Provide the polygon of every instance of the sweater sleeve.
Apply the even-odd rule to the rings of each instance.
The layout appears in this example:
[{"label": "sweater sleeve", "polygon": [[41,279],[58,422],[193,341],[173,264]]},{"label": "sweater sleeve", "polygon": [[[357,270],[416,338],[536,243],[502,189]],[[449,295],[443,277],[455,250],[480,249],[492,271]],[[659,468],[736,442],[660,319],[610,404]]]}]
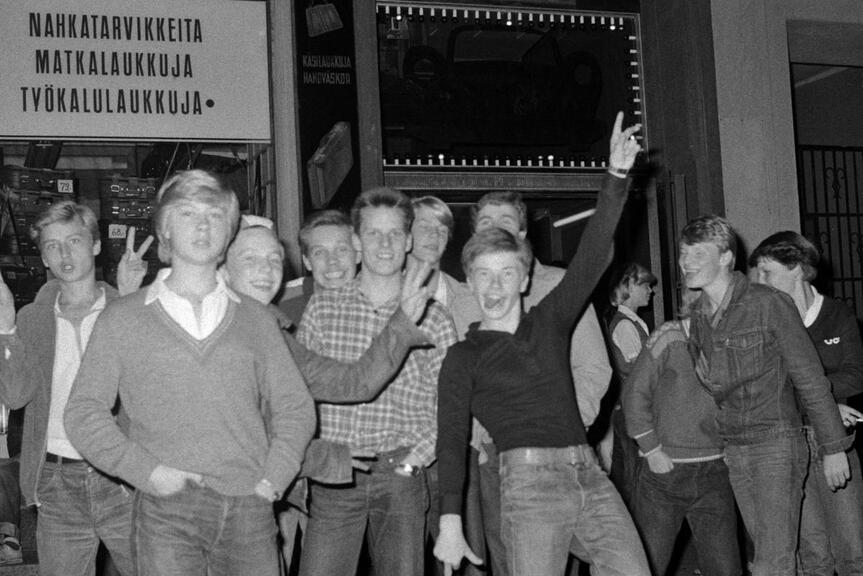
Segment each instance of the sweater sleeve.
[{"label": "sweater sleeve", "polygon": [[855,316],[840,302],[834,302],[834,306],[839,309],[832,315],[834,321],[833,327],[839,330],[839,343],[840,351],[839,365],[835,367],[825,366],[827,376],[831,383],[833,396],[840,402],[844,402],[849,398],[863,392],[863,345]]},{"label": "sweater sleeve", "polygon": [[111,412],[117,400],[122,370],[120,347],[130,333],[128,326],[116,309],[109,306],[100,316],[96,322],[70,394],[64,414],[64,424],[67,435],[75,448],[93,465],[109,475],[118,476],[140,490],[149,491],[149,476],[159,463],[156,457],[128,437],[120,428]]},{"label": "sweater sleeve", "polygon": [[537,325],[555,326],[556,331],[569,336],[577,319],[582,312],[596,284],[610,261],[615,231],[626,200],[628,180],[607,175],[599,195],[595,214],[590,219],[581,236],[581,241],[575,254],[569,264],[562,280],[539,304],[528,313],[538,315]]},{"label": "sweater sleeve", "polygon": [[438,434],[436,452],[439,470],[440,510],[441,514],[461,514],[464,483],[465,483],[469,436],[471,431],[471,411],[472,377],[473,359],[467,353],[463,343],[449,349],[440,371],[438,398]]},{"label": "sweater sleeve", "polygon": [[269,437],[269,448],[264,466],[263,477],[271,482],[280,492],[284,492],[292,480],[299,472],[306,448],[315,430],[316,420],[313,401],[304,382],[302,375],[293,358],[288,351],[274,320],[261,326],[261,361],[265,367],[259,387],[263,402],[269,407],[266,414]]},{"label": "sweater sleeve", "polygon": [[642,453],[646,454],[660,447],[661,443],[657,432],[653,408],[653,400],[659,383],[664,361],[663,354],[655,358],[652,345],[647,345],[642,351],[635,361],[632,370],[622,391],[622,403],[628,435],[636,441]]},{"label": "sweater sleeve", "polygon": [[306,450],[304,459],[300,473],[301,476],[326,484],[350,484],[353,480],[353,467],[351,459],[350,447],[346,445],[327,441],[316,438],[311,440]]},{"label": "sweater sleeve", "polygon": [[414,325],[401,310],[397,309],[382,332],[374,338],[371,345],[358,361],[351,363],[344,363],[318,354],[306,348],[289,335],[285,334],[286,341],[307,383],[309,390],[316,401],[331,403],[353,403],[370,401],[388,384],[398,371],[411,348],[429,344],[425,334]]}]

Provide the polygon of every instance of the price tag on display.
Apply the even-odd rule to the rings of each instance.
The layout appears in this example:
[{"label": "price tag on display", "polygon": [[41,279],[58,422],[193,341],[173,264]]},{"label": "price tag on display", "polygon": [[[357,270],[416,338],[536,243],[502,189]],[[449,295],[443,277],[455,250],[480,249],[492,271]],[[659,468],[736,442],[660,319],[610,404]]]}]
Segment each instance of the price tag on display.
[{"label": "price tag on display", "polygon": [[123,224],[109,224],[108,231],[108,235],[109,239],[126,239],[127,235],[127,225]]},{"label": "price tag on display", "polygon": [[57,192],[65,194],[73,194],[73,180],[69,179],[57,179]]}]

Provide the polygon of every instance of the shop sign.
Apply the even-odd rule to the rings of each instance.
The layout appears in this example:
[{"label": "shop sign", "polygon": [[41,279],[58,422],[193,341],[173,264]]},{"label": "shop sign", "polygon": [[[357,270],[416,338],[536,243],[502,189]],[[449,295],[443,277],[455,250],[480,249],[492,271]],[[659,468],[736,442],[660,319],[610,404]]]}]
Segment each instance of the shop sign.
[{"label": "shop sign", "polygon": [[64,0],[0,0],[0,138],[83,140],[136,140],[269,141],[270,123],[266,9],[264,2],[217,0],[80,0],[72,3]]}]

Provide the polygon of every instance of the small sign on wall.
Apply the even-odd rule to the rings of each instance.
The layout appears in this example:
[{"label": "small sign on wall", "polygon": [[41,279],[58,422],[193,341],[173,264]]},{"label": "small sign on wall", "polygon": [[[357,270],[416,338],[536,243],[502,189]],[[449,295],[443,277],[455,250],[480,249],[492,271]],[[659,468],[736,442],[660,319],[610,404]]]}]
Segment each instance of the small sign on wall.
[{"label": "small sign on wall", "polygon": [[265,2],[218,0],[149,0],[83,0],[72,3],[61,0],[0,0],[0,133],[3,138],[82,140],[162,140],[269,141],[270,123],[266,9]]}]

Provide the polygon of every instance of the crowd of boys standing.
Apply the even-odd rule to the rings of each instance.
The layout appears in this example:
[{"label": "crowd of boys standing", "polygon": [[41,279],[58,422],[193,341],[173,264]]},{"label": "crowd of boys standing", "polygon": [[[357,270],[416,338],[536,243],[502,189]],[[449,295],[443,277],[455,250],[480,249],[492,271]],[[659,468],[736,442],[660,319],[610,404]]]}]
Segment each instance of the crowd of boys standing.
[{"label": "crowd of boys standing", "polygon": [[[794,573],[798,527],[808,452],[797,401],[806,409],[814,471],[823,475],[825,488],[845,495],[847,479],[859,481],[859,466],[849,475],[847,434],[828,380],[798,313],[781,294],[734,273],[734,231],[722,217],[699,218],[682,231],[680,265],[688,288],[701,292],[687,322],[661,328],[646,342],[623,389],[626,423],[644,458],[626,506],[586,440],[611,374],[602,334],[588,299],[609,261],[615,227],[626,199],[627,174],[639,152],[637,125],[623,130],[619,114],[611,139],[607,178],[579,249],[566,271],[539,265],[526,242],[526,208],[515,194],[494,192],[480,199],[462,261],[468,283],[459,283],[439,268],[454,225],[445,203],[381,188],[360,194],[349,217],[333,211],[313,215],[303,226],[299,242],[314,285],[288,286],[299,293],[279,310],[269,303],[280,289],[284,253],[271,229],[254,220],[241,227],[236,197],[209,173],[188,170],[169,178],[161,188],[155,220],[160,258],[171,266],[141,290],[147,241],[136,252],[132,235],[119,277],[120,291],[94,280],[99,233],[91,210],[71,202],[54,206],[34,225],[33,236],[54,279],[17,315],[6,285],[0,285],[0,400],[14,407],[27,406],[20,478],[26,501],[39,509],[37,536],[42,574],[93,574],[98,543],[103,542],[121,574],[279,574],[272,505],[288,492],[296,506],[279,515],[289,562],[297,528],[301,529],[300,575],[353,574],[365,541],[376,574],[423,574],[426,541],[433,537],[439,571],[473,570],[488,557],[494,575],[563,574],[570,552],[590,563],[597,574],[663,574],[683,514],[695,531],[720,541],[698,544],[704,573],[740,574],[734,498],[754,544],[753,575]],[[652,480],[655,494],[697,489],[682,510],[644,493]],[[693,515],[691,503],[709,492],[716,508]],[[680,405],[695,410],[686,429]],[[856,574],[842,556],[839,574]]]}]

